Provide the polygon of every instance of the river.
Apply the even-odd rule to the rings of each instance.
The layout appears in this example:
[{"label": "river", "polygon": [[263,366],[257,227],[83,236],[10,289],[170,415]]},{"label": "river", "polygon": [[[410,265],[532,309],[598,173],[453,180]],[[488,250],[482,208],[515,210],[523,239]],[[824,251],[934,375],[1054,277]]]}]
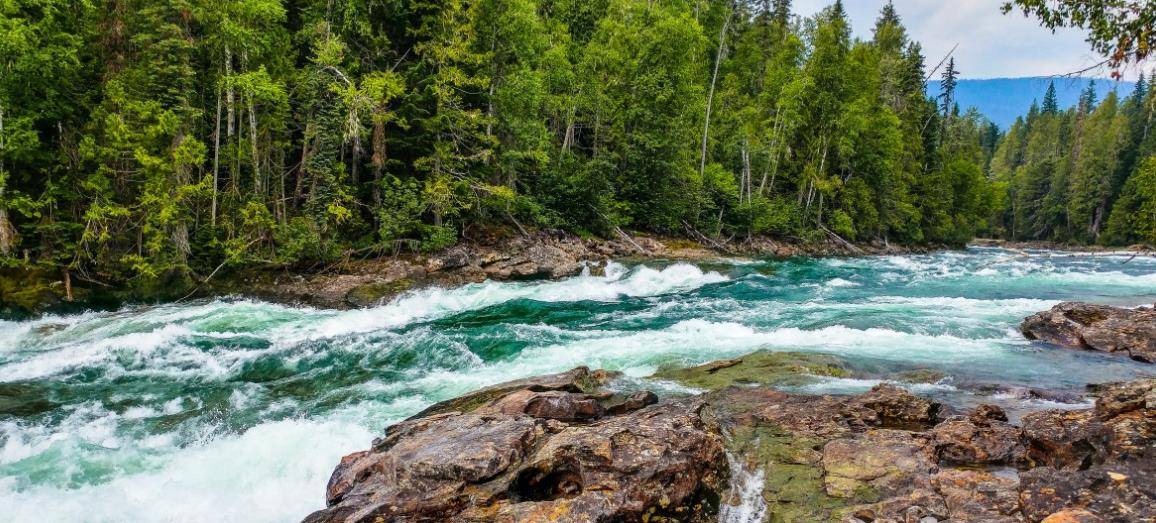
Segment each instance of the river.
[{"label": "river", "polygon": [[1156,375],[1156,368],[1113,356],[1050,348],[1024,340],[1015,327],[1023,317],[1069,299],[1130,306],[1156,302],[1156,258],[976,248],[965,251],[909,256],[633,265],[611,264],[603,273],[550,282],[489,283],[414,292],[372,309],[333,312],[232,298],[0,323],[0,520],[22,522],[295,521],[323,505],[326,479],[342,455],[365,447],[385,427],[435,402],[493,383],[585,365],[622,371],[639,385],[672,393],[694,392],[644,380],[662,365],[691,365],[765,349],[839,354],[870,378],[818,380],[797,392],[836,393],[864,391],[897,370],[933,369],[947,376],[939,382],[908,386],[959,405],[991,400],[1013,409],[1069,407],[976,384],[1079,390],[1084,384]]}]

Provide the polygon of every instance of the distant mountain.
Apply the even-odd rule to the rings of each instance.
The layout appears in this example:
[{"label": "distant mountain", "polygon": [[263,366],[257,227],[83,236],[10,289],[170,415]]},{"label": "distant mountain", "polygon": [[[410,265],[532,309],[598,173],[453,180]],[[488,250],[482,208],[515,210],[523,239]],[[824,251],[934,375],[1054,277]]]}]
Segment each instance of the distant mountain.
[{"label": "distant mountain", "polygon": [[[1046,77],[1027,77],[1025,78],[1010,78],[959,80],[957,85],[956,98],[961,108],[965,110],[973,106],[1003,129],[1008,129],[1018,116],[1026,115],[1034,99],[1042,102],[1048,85],[1054,79]],[[1086,78],[1054,78],[1060,107],[1067,108],[1077,104],[1081,93],[1092,79]],[[1117,90],[1120,96],[1128,96],[1135,86],[1133,82],[1118,82],[1108,79],[1095,79],[1099,100],[1113,90]],[[928,92],[934,95],[940,92],[940,81],[935,81],[928,84]]]}]

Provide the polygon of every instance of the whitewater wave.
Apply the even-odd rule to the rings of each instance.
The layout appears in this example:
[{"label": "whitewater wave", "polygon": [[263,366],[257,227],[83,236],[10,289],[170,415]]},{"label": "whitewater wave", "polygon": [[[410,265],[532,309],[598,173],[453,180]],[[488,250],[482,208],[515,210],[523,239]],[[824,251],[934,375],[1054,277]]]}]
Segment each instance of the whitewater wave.
[{"label": "whitewater wave", "polygon": [[[689,264],[675,264],[659,270],[641,266],[632,269],[610,262],[602,276],[585,275],[561,281],[526,283],[485,282],[452,289],[431,288],[410,292],[386,304],[368,309],[338,312],[282,306],[246,300],[219,300],[193,305],[173,305],[120,311],[106,314],[89,313],[72,317],[48,317],[32,322],[21,322],[18,329],[0,339],[0,381],[19,381],[69,373],[88,368],[100,368],[110,380],[125,374],[158,372],[170,375],[228,376],[245,363],[272,353],[290,353],[288,362],[327,347],[303,347],[309,343],[379,332],[517,300],[530,300],[542,302],[613,301],[628,297],[647,297],[692,290],[729,279],[716,272],[707,272]],[[258,348],[249,343],[256,337]]]},{"label": "whitewater wave", "polygon": [[272,522],[294,521],[324,506],[323,487],[337,461],[350,450],[365,447],[374,435],[359,425],[336,421],[309,421],[288,420],[260,425],[240,435],[219,438],[205,444],[182,448],[169,447],[163,457],[141,452],[139,466],[148,469],[139,473],[125,472],[106,482],[77,486],[44,484],[21,488],[14,477],[0,478],[0,506],[4,507],[6,520],[15,522],[64,521],[198,522],[206,520]]},{"label": "whitewater wave", "polygon": [[1005,338],[985,339],[970,339],[949,335],[933,335],[902,332],[883,328],[859,329],[837,326],[815,329],[787,328],[759,329],[734,322],[717,322],[695,319],[678,322],[668,328],[638,332],[611,330],[585,332],[583,338],[564,343],[526,348],[513,360],[472,368],[467,376],[450,370],[432,372],[418,379],[417,386],[432,386],[436,383],[451,383],[453,387],[468,390],[514,378],[537,375],[584,365],[621,371],[635,379],[650,376],[662,365],[672,363],[691,365],[738,356],[759,350],[814,352],[846,356],[860,356],[885,360],[950,365],[983,361],[997,361],[1008,356],[1008,346],[1016,343]]},{"label": "whitewater wave", "polygon": [[560,281],[544,283],[498,283],[490,282],[468,285],[450,290],[435,288],[408,293],[385,305],[347,313],[328,319],[305,333],[310,338],[325,338],[395,328],[420,320],[428,320],[466,311],[476,310],[515,300],[529,300],[541,302],[614,301],[627,297],[642,297],[689,291],[709,284],[727,281],[727,277],[715,272],[705,272],[692,264],[680,263],[657,270],[643,265],[631,270],[621,264],[609,262],[602,276],[594,276],[587,272],[580,276]]}]

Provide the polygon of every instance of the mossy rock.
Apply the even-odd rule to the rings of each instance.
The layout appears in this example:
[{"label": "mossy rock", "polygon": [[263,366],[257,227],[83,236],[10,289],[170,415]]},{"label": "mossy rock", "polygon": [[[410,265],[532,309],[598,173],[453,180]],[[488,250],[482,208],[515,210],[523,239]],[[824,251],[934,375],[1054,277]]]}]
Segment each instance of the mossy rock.
[{"label": "mossy rock", "polygon": [[392,281],[366,284],[355,287],[346,294],[345,301],[355,307],[369,307],[379,304],[388,298],[392,298],[412,288],[416,283],[412,280],[403,278]]},{"label": "mossy rock", "polygon": [[800,437],[772,424],[739,427],[729,438],[728,445],[734,455],[740,456],[750,470],[757,468],[764,472],[764,480],[762,496],[768,503],[767,521],[773,523],[796,523],[824,521],[839,521],[843,511],[860,501],[856,499],[841,499],[826,494],[823,472],[820,462],[822,446],[827,442],[821,438]]},{"label": "mossy rock", "polygon": [[756,386],[789,387],[805,385],[813,382],[819,377],[851,377],[853,373],[840,358],[828,355],[803,353],[759,351],[733,360],[723,360],[688,368],[661,368],[653,377],[704,390],[719,390],[732,386]]},{"label": "mossy rock", "polygon": [[935,369],[922,368],[918,369],[913,369],[904,371],[894,374],[891,378],[902,383],[919,384],[934,384],[939,382],[948,377],[947,373]]},{"label": "mossy rock", "polygon": [[0,272],[0,307],[4,316],[19,317],[39,313],[61,304],[64,300],[64,287],[60,278],[42,271],[19,269],[5,269]]}]

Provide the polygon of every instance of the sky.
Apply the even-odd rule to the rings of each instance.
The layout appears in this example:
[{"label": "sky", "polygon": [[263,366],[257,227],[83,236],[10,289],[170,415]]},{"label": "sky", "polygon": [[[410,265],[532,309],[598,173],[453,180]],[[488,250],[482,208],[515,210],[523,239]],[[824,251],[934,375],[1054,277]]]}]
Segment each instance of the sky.
[{"label": "sky", "polygon": [[[1084,69],[1102,60],[1085,41],[1085,33],[1078,29],[1059,29],[1054,35],[1051,30],[1040,27],[1036,18],[1026,18],[1020,10],[1003,15],[1000,10],[1003,0],[894,0],[894,4],[912,38],[922,43],[927,66],[932,69],[958,42],[959,46],[954,55],[962,77],[970,79],[1061,75]],[[876,18],[885,0],[843,0],[856,36],[870,39]],[[797,14],[811,16],[831,4],[834,0],[795,0],[794,9]],[[1110,73],[1106,68],[1087,72],[1085,76],[1108,77]],[[1123,71],[1125,79],[1134,79],[1139,71]]]}]

